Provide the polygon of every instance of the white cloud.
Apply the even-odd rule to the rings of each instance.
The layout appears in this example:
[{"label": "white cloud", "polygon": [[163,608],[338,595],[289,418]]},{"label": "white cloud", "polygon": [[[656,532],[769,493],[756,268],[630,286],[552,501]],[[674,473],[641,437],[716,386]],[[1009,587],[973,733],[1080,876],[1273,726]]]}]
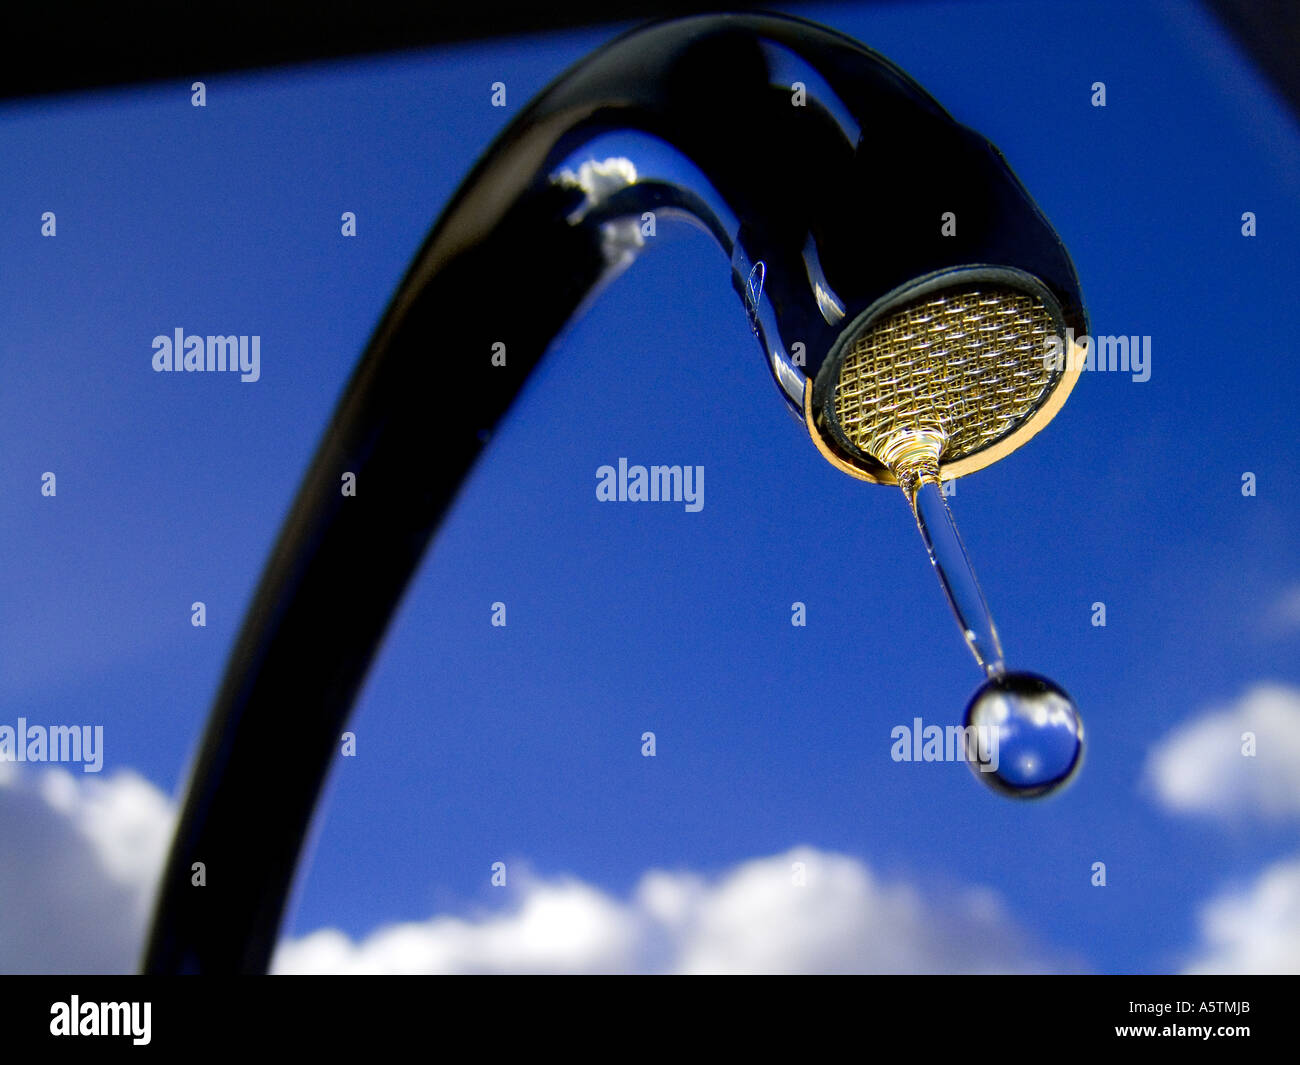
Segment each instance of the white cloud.
[{"label": "white cloud", "polygon": [[[381,929],[357,943],[335,930],[324,930],[280,945],[273,968],[281,973],[596,972],[772,973],[777,972],[956,972],[1055,971],[1063,966],[1035,952],[989,892],[976,890],[938,902],[926,902],[911,885],[885,882],[854,857],[799,847],[787,853],[742,863],[715,881],[691,873],[647,872],[629,900],[619,900],[577,880],[526,881],[513,908],[473,919],[443,917]],[[802,861],[806,883],[798,886],[791,870]]]},{"label": "white cloud", "polygon": [[121,771],[104,778],[49,767],[39,774],[22,770],[14,763],[0,762],[0,909],[0,971],[8,973],[112,973],[136,970],[152,895],[170,837],[173,817],[170,801],[157,788],[133,772]]},{"label": "white cloud", "polygon": [[631,971],[637,936],[625,908],[597,890],[574,880],[532,884],[524,891],[519,907],[508,914],[486,914],[474,919],[438,915],[426,921],[385,926],[357,944],[337,930],[325,929],[279,945],[272,970],[287,973],[455,973]]},{"label": "white cloud", "polygon": [[[1234,703],[1205,714],[1175,729],[1152,750],[1147,761],[1146,775],[1161,803],[1174,812],[1208,814],[1226,818],[1254,815],[1275,820],[1300,815],[1300,690],[1282,685],[1268,684],[1254,687]],[[1255,756],[1243,755],[1243,734],[1254,734]]]},{"label": "white cloud", "polygon": [[[1173,812],[1210,815],[1224,819],[1253,817],[1276,821],[1300,816],[1300,690],[1282,684],[1259,684],[1229,705],[1211,710],[1174,730],[1153,749],[1147,761],[1147,778],[1161,802]],[[1224,890],[1200,907],[1199,940],[1184,971],[1197,974],[1271,974],[1300,972],[1300,856],[1269,865],[1251,884]],[[1254,756],[1243,755],[1246,733],[1253,734]]]},{"label": "white cloud", "polygon": [[[513,868],[502,906],[467,916],[436,915],[422,921],[386,926],[357,941],[329,928],[280,943],[273,967],[280,972],[568,972],[965,972],[1050,971],[1069,966],[1034,950],[989,891],[976,889],[929,899],[904,880],[885,880],[856,858],[806,847],[742,863],[713,878],[686,872],[649,871],[627,899],[572,878],[543,879]],[[174,822],[173,804],[154,785],[128,770],[103,778],[48,768],[38,773],[0,762],[0,947],[0,971],[19,973],[131,972],[136,969],[156,882]],[[795,863],[802,863],[804,885],[796,884]]]},{"label": "white cloud", "polygon": [[1184,971],[1195,974],[1300,974],[1300,857],[1270,865],[1252,884],[1242,890],[1223,893],[1203,907],[1200,915],[1201,947]]}]

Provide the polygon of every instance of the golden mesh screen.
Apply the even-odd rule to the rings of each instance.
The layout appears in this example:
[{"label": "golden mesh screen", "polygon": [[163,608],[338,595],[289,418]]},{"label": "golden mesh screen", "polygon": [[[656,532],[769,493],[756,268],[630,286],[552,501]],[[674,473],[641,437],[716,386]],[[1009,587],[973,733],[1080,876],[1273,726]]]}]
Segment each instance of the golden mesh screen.
[{"label": "golden mesh screen", "polygon": [[1057,372],[1044,367],[1047,339],[1058,333],[1052,317],[1040,300],[1012,289],[947,292],[891,312],[854,342],[842,363],[833,399],[837,420],[848,441],[878,460],[891,437],[900,430],[940,429],[948,439],[941,458],[951,462],[991,444],[1012,430],[1038,406]]}]

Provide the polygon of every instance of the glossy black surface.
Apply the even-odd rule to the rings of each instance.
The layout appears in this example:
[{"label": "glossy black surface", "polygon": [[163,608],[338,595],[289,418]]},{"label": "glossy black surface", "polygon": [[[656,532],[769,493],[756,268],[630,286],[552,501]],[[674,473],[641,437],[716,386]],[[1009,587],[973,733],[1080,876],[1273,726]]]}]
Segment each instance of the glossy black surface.
[{"label": "glossy black surface", "polygon": [[[701,216],[722,246],[739,293],[761,262],[764,286],[752,319],[772,360],[797,340],[806,346],[810,377],[846,323],[885,292],[918,275],[972,262],[1012,266],[1036,275],[1057,295],[1068,321],[1085,330],[1075,273],[1059,241],[991,144],[960,125],[894,66],[840,34],[795,19],[723,15],[664,23],[621,38],[569,71],[531,104],[485,154],[431,232],[365,352],[302,484],[241,630],[211,714],[166,870],[144,966],[151,972],[260,972],[267,966],[303,837],[346,718],[396,604],[483,444],[556,334],[609,271],[606,227],[611,219],[673,204]],[[573,220],[584,195],[552,178],[596,137],[630,130],[664,143],[703,174],[704,185],[652,173]],[[815,297],[805,256],[810,236],[828,283],[844,306],[843,323],[828,322]],[[349,470],[365,488],[355,499],[339,495],[340,475]],[[792,78],[807,72],[806,106],[792,103]],[[940,216],[956,211],[959,237],[940,237]],[[191,864],[206,864],[208,887],[191,888]],[[507,344],[507,368],[490,365],[492,343]]]}]

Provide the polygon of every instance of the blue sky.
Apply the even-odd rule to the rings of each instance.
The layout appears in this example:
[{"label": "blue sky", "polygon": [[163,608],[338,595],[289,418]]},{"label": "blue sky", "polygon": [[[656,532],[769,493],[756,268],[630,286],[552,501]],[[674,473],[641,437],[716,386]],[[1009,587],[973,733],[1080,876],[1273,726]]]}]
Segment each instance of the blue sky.
[{"label": "blue sky", "polygon": [[[1151,380],[1087,373],[1052,426],[1011,458],[960,482],[952,502],[1013,666],[1048,673],[1074,695],[1088,726],[1088,761],[1072,789],[1047,803],[1012,803],[980,788],[962,765],[892,763],[889,730],[914,718],[955,723],[980,677],[959,637],[899,492],[856,483],[830,468],[782,407],[718,250],[695,229],[669,230],[557,343],[478,466],[409,591],[353,716],[359,754],[335,766],[285,932],[297,936],[330,926],[355,939],[393,922],[495,911],[511,898],[488,884],[493,861],[626,897],[651,868],[717,876],[745,861],[802,846],[853,857],[887,880],[914,884],[936,907],[969,884],[987,887],[1046,953],[1099,972],[1177,969],[1197,941],[1200,906],[1295,853],[1295,817],[1179,815],[1143,780],[1149,753],[1171,734],[1263,682],[1300,687],[1300,659],[1285,597],[1300,584],[1300,476],[1294,468],[1300,135],[1278,101],[1198,9],[1163,3],[986,3],[798,7],[897,61],[955,115],[996,142],[1071,249],[1096,333],[1152,336]],[[426,230],[491,137],[552,77],[617,32],[604,29],[207,80],[208,107],[190,107],[188,81],[0,108],[0,362],[0,544],[0,719],[104,724],[107,772],[130,768],[167,794],[177,794],[241,618],[293,493],[347,376]],[[174,330],[261,335],[261,381],[150,372],[151,338]],[[705,508],[600,504],[594,471],[619,459],[705,466]],[[489,107],[489,85],[507,83],[509,108]],[[339,214],[357,212],[358,237],[340,237]],[[207,603],[207,628],[189,625],[193,600]],[[38,236],[45,210],[57,212],[57,237]],[[807,603],[807,628],[789,625],[793,601]],[[492,602],[507,603],[508,626],[489,625]],[[657,733],[657,757],[640,757],[643,731]],[[38,491],[45,470],[59,477],[55,500]],[[1107,863],[1108,886],[1090,885],[1092,862]],[[1241,236],[1242,212],[1256,212],[1258,237]],[[1104,110],[1088,102],[1096,80],[1108,85]],[[1242,497],[1242,472],[1257,474],[1258,495]],[[1091,626],[1093,602],[1106,602],[1107,627]]]}]

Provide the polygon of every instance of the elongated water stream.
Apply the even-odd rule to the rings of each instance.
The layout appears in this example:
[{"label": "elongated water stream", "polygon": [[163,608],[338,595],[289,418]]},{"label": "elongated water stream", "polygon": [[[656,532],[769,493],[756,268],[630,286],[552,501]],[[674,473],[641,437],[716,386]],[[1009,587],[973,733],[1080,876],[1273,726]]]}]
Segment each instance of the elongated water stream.
[{"label": "elongated water stream", "polygon": [[896,467],[896,474],[914,514],[929,555],[966,642],[985,678],[966,708],[964,719],[967,762],[980,780],[1001,793],[1019,798],[1038,798],[1057,791],[1071,780],[1081,766],[1084,738],[1082,719],[1072,699],[1057,683],[1035,673],[1007,671],[997,629],[940,485],[937,462],[921,461]]}]

